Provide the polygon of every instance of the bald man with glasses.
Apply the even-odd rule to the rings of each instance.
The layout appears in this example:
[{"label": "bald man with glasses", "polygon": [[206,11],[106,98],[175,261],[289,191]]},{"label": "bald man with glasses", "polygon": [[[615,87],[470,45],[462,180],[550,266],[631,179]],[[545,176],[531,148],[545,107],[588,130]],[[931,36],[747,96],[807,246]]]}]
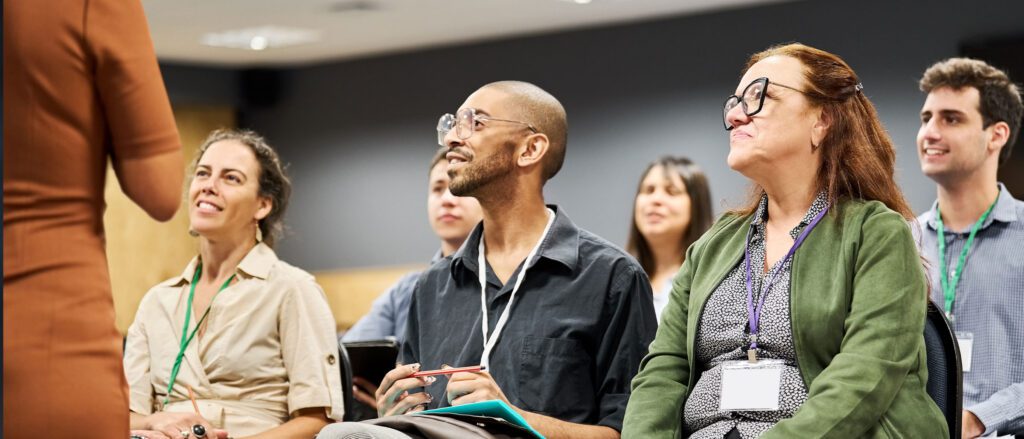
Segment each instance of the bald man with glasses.
[{"label": "bald man with glasses", "polygon": [[[457,196],[471,196],[479,200],[485,217],[458,252],[432,266],[419,280],[411,305],[400,365],[386,375],[377,393],[378,411],[384,417],[367,424],[336,424],[321,431],[321,437],[334,438],[357,432],[383,438],[402,438],[409,425],[452,421],[422,417],[393,416],[430,409],[493,400],[504,402],[547,438],[619,438],[632,378],[656,330],[651,287],[641,267],[630,255],[599,237],[577,227],[558,206],[545,204],[542,187],[563,167],[567,126],[564,108],[552,95],[530,83],[506,81],[486,85],[471,95],[456,114],[443,116],[438,125],[439,141],[450,149],[447,155],[451,192]],[[410,377],[414,372],[447,367],[482,365],[486,370],[433,377]]]}]

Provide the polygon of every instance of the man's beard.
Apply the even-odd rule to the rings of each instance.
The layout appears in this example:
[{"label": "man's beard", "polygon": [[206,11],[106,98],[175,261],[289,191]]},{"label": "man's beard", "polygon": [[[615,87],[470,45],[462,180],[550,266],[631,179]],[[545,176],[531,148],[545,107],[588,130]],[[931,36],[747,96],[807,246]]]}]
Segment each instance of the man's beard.
[{"label": "man's beard", "polygon": [[515,146],[515,141],[506,141],[498,152],[478,162],[480,163],[467,162],[459,175],[454,176],[448,175],[451,179],[449,189],[454,196],[474,196],[479,189],[512,173],[514,169],[513,158]]}]

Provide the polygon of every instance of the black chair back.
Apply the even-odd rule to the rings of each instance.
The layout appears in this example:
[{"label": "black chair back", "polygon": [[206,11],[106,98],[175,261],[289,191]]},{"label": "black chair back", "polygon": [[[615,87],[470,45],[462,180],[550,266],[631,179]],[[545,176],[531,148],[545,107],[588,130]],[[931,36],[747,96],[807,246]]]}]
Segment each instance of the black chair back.
[{"label": "black chair back", "polygon": [[339,358],[339,366],[341,378],[344,409],[343,420],[347,422],[356,420],[356,406],[353,391],[352,366],[347,351],[339,338],[338,344]]},{"label": "black chair back", "polygon": [[928,374],[927,391],[943,413],[946,419],[951,438],[959,439],[961,434],[962,388],[961,360],[957,340],[951,326],[944,314],[934,303],[929,300],[924,336],[926,345]]}]

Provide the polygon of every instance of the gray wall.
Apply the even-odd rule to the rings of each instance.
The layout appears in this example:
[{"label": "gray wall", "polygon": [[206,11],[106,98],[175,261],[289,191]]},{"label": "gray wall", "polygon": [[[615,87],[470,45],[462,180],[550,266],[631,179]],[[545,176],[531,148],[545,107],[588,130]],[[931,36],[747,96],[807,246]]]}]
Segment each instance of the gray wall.
[{"label": "gray wall", "polygon": [[1024,1],[969,1],[895,2],[883,0],[840,2],[818,0],[520,39],[300,68],[288,72],[288,80],[279,102],[273,107],[243,110],[243,124],[265,133],[290,164],[295,190],[287,219],[292,231],[278,249],[284,259],[309,270],[425,262],[438,245],[425,219],[427,161],[436,147],[434,127],[439,114],[456,110],[467,95],[482,84],[503,78],[531,81],[553,93],[565,105],[571,122],[566,167],[546,188],[547,199],[562,206],[578,225],[624,245],[633,193],[643,166],[661,154],[683,154],[700,163],[709,175],[717,211],[736,204],[746,185],[745,179],[724,165],[729,142],[721,126],[720,105],[735,87],[747,56],[777,42],[798,41],[841,54],[857,71],[898,146],[898,178],[916,212],[929,207],[935,187],[919,173],[914,146],[922,97],[916,89],[916,79],[931,62],[957,54],[961,41],[1024,32]]},{"label": "gray wall", "polygon": [[239,77],[240,73],[237,69],[205,67],[161,62],[160,67],[168,94],[173,105],[218,105],[236,107],[241,106]]}]

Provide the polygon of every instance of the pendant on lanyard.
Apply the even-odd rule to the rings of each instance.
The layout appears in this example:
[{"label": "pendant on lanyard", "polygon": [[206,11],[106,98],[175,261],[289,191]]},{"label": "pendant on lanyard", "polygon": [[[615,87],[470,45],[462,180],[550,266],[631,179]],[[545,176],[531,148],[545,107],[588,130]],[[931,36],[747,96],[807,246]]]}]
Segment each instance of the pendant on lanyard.
[{"label": "pendant on lanyard", "polygon": [[503,328],[508,320],[516,294],[524,278],[530,263],[538,252],[554,221],[556,216],[555,212],[548,208],[548,221],[538,241],[524,261],[522,268],[514,284],[509,300],[500,316],[490,337],[488,337],[488,330],[489,324],[486,300],[486,263],[484,237],[482,233],[478,249],[478,263],[479,279],[481,287],[481,294],[482,330],[484,347],[480,363],[481,367],[490,370],[489,359],[490,353],[496,344]]},{"label": "pendant on lanyard", "polygon": [[195,336],[212,308],[212,303],[219,293],[228,287],[236,275],[234,274],[224,283],[213,297],[202,317],[197,321],[197,325],[189,336],[187,332],[192,312],[192,307],[195,289],[200,277],[202,269],[202,265],[198,263],[191,283],[185,315],[185,321],[182,332],[179,351],[172,367],[167,390],[167,394],[164,400],[165,405],[169,402],[169,398],[183,359],[187,347]]},{"label": "pendant on lanyard", "polygon": [[748,312],[748,326],[750,334],[750,345],[747,353],[749,363],[757,363],[757,345],[761,312],[767,295],[777,276],[781,271],[787,260],[793,257],[797,249],[804,241],[811,231],[826,214],[830,206],[826,205],[821,212],[817,214],[801,233],[783,259],[769,274],[761,288],[758,302],[755,307],[754,298],[749,244],[753,227],[748,230],[745,246],[745,256],[744,260],[746,273],[747,304]]},{"label": "pendant on lanyard", "polygon": [[938,247],[940,266],[940,282],[944,297],[944,310],[947,317],[950,321],[953,321],[953,306],[955,298],[955,291],[961,276],[969,249],[972,245],[976,235],[981,226],[985,221],[995,206],[996,202],[993,202],[972,227],[968,238],[960,253],[955,271],[952,279],[949,279],[949,275],[947,271],[945,249],[946,245],[945,240],[945,233],[943,221],[938,206],[936,206],[936,215],[938,234]]}]

